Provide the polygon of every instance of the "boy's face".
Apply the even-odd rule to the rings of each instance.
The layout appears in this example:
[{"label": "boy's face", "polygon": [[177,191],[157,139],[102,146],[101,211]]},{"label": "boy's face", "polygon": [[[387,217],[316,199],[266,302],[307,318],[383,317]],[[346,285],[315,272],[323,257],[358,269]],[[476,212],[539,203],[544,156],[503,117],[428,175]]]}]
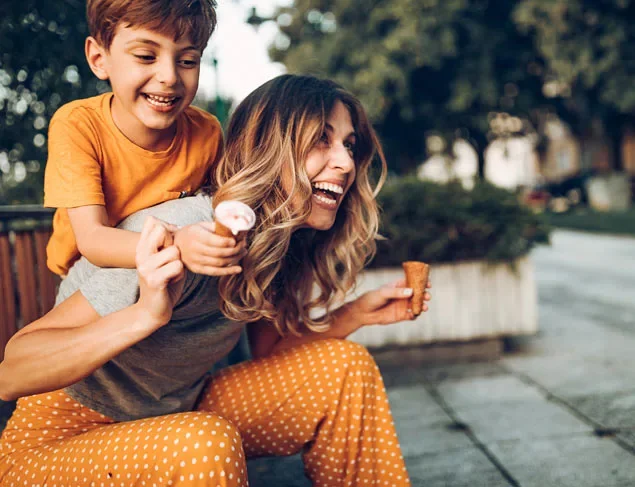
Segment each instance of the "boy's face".
[{"label": "boy's face", "polygon": [[143,28],[125,27],[120,25],[117,29],[109,50],[102,49],[92,37],[87,40],[86,55],[93,71],[100,79],[109,79],[114,95],[111,110],[116,126],[133,142],[149,150],[166,149],[173,138],[177,116],[192,102],[198,88],[201,51],[193,45],[187,37],[175,42],[172,38]]}]

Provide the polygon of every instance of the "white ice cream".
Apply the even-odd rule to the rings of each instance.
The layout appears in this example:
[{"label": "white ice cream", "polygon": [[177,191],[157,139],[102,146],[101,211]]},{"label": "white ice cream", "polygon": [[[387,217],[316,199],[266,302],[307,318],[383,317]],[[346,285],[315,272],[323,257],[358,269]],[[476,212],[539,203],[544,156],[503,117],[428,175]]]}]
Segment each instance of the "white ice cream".
[{"label": "white ice cream", "polygon": [[214,211],[215,219],[226,227],[230,229],[233,234],[236,235],[240,232],[250,230],[255,223],[256,217],[252,209],[244,203],[237,201],[225,201],[218,204]]}]

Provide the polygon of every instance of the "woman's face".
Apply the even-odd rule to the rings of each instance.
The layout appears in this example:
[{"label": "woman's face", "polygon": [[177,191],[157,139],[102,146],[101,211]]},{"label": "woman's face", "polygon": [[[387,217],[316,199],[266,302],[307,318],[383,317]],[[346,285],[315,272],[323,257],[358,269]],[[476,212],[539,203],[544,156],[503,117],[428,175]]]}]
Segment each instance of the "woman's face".
[{"label": "woman's face", "polygon": [[307,173],[312,184],[313,191],[311,212],[304,226],[319,230],[327,230],[331,228],[335,221],[338,210],[344,197],[355,179],[356,171],[354,156],[355,151],[356,137],[348,108],[341,102],[337,100],[328,118],[325,130],[319,142],[309,153],[305,164]]}]

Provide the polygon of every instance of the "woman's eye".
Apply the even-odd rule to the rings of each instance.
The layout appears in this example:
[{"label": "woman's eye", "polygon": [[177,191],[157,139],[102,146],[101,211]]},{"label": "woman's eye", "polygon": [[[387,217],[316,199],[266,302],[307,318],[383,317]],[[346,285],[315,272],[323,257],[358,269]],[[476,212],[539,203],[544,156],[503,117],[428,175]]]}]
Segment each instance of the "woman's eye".
[{"label": "woman's eye", "polygon": [[347,150],[353,155],[355,152],[356,144],[353,142],[347,142],[344,144]]}]

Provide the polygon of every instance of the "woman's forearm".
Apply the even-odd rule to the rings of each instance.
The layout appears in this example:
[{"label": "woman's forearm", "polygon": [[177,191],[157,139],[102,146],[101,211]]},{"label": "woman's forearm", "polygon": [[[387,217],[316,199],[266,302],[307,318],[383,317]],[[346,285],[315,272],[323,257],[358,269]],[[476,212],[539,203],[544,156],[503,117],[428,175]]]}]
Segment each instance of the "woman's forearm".
[{"label": "woman's forearm", "polygon": [[23,396],[55,390],[72,384],[87,376],[115,356],[152,333],[157,327],[149,324],[144,314],[133,306],[101,318],[83,326],[72,328],[65,327],[36,329],[33,331],[16,335],[7,344],[4,360],[0,365],[0,399],[13,400]]}]

